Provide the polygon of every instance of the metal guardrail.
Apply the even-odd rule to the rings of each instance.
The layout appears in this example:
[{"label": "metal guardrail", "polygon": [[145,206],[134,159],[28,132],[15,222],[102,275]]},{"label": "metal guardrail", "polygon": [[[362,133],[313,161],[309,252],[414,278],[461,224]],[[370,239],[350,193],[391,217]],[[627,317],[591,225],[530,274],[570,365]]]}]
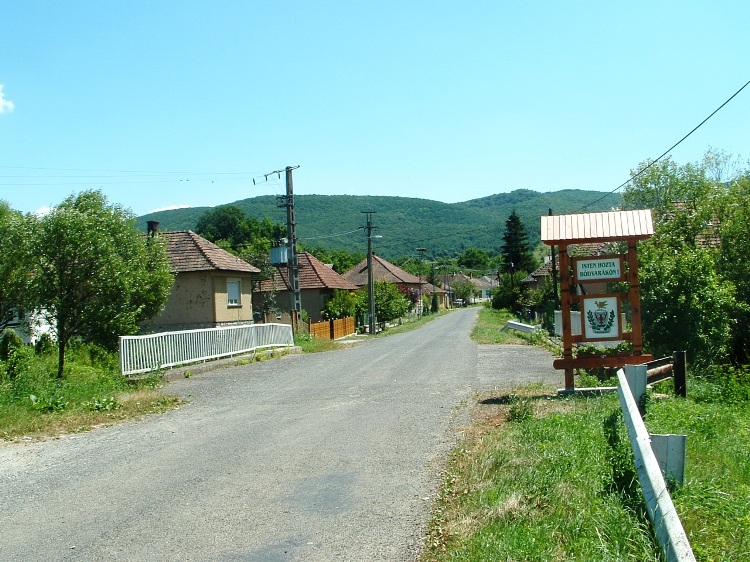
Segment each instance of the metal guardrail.
[{"label": "metal guardrail", "polygon": [[646,387],[646,365],[631,366],[626,367],[628,374],[620,368],[617,373],[619,382],[618,393],[635,460],[635,464],[648,514],[653,526],[655,535],[668,562],[695,562],[695,557],[672,501],[659,463],[651,445],[651,439],[642,418],[637,404]]},{"label": "metal guardrail", "polygon": [[504,331],[508,329],[512,329],[526,333],[531,333],[535,330],[535,326],[515,321],[507,321],[501,330]]},{"label": "metal guardrail", "polygon": [[119,341],[121,373],[125,375],[139,374],[170,367],[236,355],[264,348],[283,347],[292,347],[294,343],[292,328],[289,324],[267,323],[230,326],[214,328],[169,332],[137,336],[121,336]]}]

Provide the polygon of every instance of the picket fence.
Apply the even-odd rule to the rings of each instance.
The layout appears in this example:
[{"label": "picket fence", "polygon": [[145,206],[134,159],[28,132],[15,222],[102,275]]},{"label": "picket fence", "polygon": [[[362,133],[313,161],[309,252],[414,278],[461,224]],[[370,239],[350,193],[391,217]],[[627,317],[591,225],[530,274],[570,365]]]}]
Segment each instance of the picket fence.
[{"label": "picket fence", "polygon": [[263,324],[240,325],[212,328],[158,333],[138,336],[121,336],[119,341],[121,370],[122,375],[134,375],[171,367],[252,352],[259,349],[281,347],[292,347],[294,343],[292,328],[289,324],[267,323]]}]

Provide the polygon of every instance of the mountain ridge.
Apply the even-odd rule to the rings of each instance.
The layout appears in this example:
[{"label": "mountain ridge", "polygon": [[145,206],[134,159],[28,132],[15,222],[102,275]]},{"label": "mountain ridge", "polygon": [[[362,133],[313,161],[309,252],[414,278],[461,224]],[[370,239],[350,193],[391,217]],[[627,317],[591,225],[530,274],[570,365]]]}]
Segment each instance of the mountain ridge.
[{"label": "mountain ridge", "polygon": [[[568,214],[585,210],[589,212],[607,211],[622,206],[621,194],[573,189],[547,192],[519,189],[458,203],[445,203],[428,199],[392,196],[364,195],[294,195],[298,241],[304,249],[324,248],[332,250],[345,249],[356,252],[366,252],[367,243],[364,227],[366,223],[365,211],[372,211],[373,237],[373,251],[389,260],[415,254],[416,247],[427,247],[427,257],[453,257],[473,246],[494,255],[500,250],[506,219],[515,210],[523,222],[531,244],[535,246],[540,240],[540,216],[548,214],[551,208],[555,214]],[[154,212],[137,218],[137,227],[145,231],[147,221],[159,221],[161,230],[193,230],[201,214],[215,207],[195,207]],[[268,217],[271,221],[286,224],[286,212],[276,196],[262,195],[216,206],[235,205],[249,216],[261,219]]]}]

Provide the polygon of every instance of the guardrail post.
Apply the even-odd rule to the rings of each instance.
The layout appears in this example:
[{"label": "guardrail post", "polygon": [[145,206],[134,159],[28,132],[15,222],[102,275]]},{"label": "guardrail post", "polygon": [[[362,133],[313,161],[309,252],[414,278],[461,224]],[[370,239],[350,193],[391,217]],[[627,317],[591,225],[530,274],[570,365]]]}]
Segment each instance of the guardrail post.
[{"label": "guardrail post", "polygon": [[687,370],[686,351],[675,351],[673,354],[673,363],[674,391],[676,396],[686,397],[687,390],[686,387],[686,376]]},{"label": "guardrail post", "polygon": [[646,392],[647,380],[647,365],[626,365],[624,372],[632,395],[639,407]]},{"label": "guardrail post", "polygon": [[686,453],[686,435],[662,434],[650,434],[651,444],[652,449],[660,467],[662,473],[667,483],[671,482],[675,482],[680,485],[684,485],[684,477]]}]

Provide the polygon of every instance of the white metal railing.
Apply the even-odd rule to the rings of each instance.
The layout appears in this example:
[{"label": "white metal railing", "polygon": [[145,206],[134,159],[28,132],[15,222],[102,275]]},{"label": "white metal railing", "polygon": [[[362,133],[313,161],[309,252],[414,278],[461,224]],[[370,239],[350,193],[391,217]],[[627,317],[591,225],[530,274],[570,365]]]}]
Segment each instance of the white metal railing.
[{"label": "white metal railing", "polygon": [[265,324],[253,324],[160,333],[137,336],[120,336],[120,354],[121,374],[126,375],[137,374],[184,364],[209,360],[249,352],[260,348],[289,347],[294,345],[292,327],[287,324],[269,323]]}]

